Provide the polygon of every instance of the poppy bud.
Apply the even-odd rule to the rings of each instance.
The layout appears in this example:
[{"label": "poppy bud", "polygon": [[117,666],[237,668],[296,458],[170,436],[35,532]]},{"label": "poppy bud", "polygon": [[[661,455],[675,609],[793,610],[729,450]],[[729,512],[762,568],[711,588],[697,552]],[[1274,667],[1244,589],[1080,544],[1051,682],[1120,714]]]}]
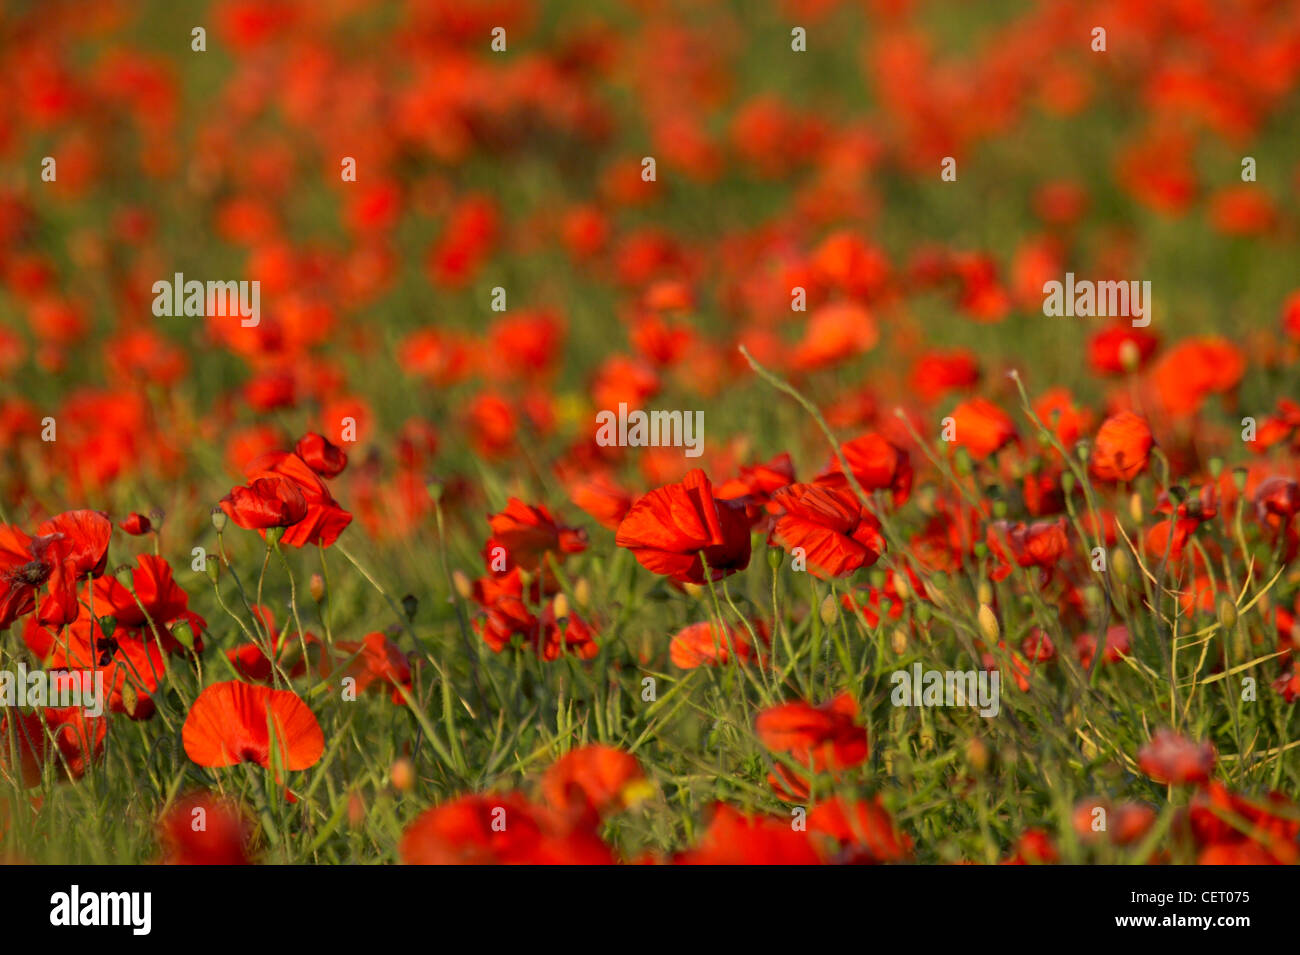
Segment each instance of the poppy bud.
[{"label": "poppy bud", "polygon": [[824,625],[828,627],[833,626],[839,617],[839,607],[833,595],[828,594],[821,602],[819,610],[820,617]]},{"label": "poppy bud", "polygon": [[460,569],[453,571],[452,575],[453,585],[456,592],[462,599],[471,599],[473,591],[472,585],[468,578]]},{"label": "poppy bud", "polygon": [[402,757],[394,762],[390,770],[390,776],[393,787],[401,792],[408,792],[414,787],[415,779],[414,767],[409,759]]},{"label": "poppy bud", "polygon": [[705,592],[703,587],[697,584],[691,583],[684,583],[682,586],[685,593],[695,599],[700,599]]},{"label": "poppy bud", "polygon": [[990,582],[986,580],[981,580],[978,586],[977,593],[978,602],[982,604],[991,604],[994,598],[993,588]]},{"label": "poppy bud", "polygon": [[1113,578],[1122,585],[1126,585],[1131,581],[1133,568],[1132,561],[1126,549],[1117,546],[1111,556],[1109,566]]},{"label": "poppy bud", "polygon": [[1128,502],[1130,518],[1136,523],[1140,525],[1143,521],[1144,515],[1143,502],[1140,494],[1135,492],[1130,497]]},{"label": "poppy bud", "polygon": [[216,559],[205,560],[205,571],[212,583],[216,584],[220,576],[220,561]]},{"label": "poppy bud", "polygon": [[212,508],[211,517],[212,525],[219,534],[223,532],[228,520],[226,513],[219,507]]},{"label": "poppy bud", "polygon": [[556,594],[552,602],[552,611],[553,615],[557,621],[567,620],[569,613],[569,605],[567,596],[562,592]]},{"label": "poppy bud", "polygon": [[1244,493],[1248,477],[1248,470],[1243,467],[1237,467],[1233,469],[1233,481],[1236,488],[1239,493]]},{"label": "poppy bud", "polygon": [[902,600],[907,600],[910,595],[910,584],[905,574],[895,574],[893,581],[893,588],[896,595]]},{"label": "poppy bud", "polygon": [[974,773],[981,774],[987,770],[990,760],[990,754],[987,746],[977,737],[972,737],[967,743],[965,753],[967,764]]},{"label": "poppy bud", "polygon": [[767,554],[767,561],[770,568],[774,571],[780,568],[783,562],[784,552],[780,547],[769,547]]},{"label": "poppy bud", "polygon": [[432,478],[426,485],[426,489],[429,496],[436,504],[440,501],[444,491],[444,486],[441,481]]},{"label": "poppy bud", "polygon": [[194,634],[190,623],[183,619],[176,622],[171,629],[171,634],[177,641],[182,646],[188,650],[192,650],[194,645]]},{"label": "poppy bud", "polygon": [[1131,373],[1137,369],[1141,358],[1139,346],[1131,339],[1126,338],[1120,344],[1118,350],[1119,361],[1124,371]]},{"label": "poppy bud", "polygon": [[585,609],[591,605],[591,589],[589,581],[585,577],[577,580],[574,586],[574,597],[580,607]]},{"label": "poppy bud", "polygon": [[354,829],[360,829],[365,822],[366,810],[364,799],[356,789],[349,794],[347,811],[349,826]]},{"label": "poppy bud", "polygon": [[916,608],[914,614],[916,620],[921,624],[925,624],[930,620],[931,614],[929,606],[925,603],[921,603]]},{"label": "poppy bud", "polygon": [[103,637],[107,639],[112,637],[115,631],[117,622],[114,616],[110,615],[106,615],[98,619],[99,628]]},{"label": "poppy bud", "polygon": [[901,627],[896,627],[891,634],[890,645],[894,653],[900,656],[906,652],[908,640],[908,636],[906,630]]},{"label": "poppy bud", "polygon": [[978,612],[978,623],[980,632],[990,645],[994,645],[999,641],[1001,633],[999,623],[994,612],[988,604],[981,603]]},{"label": "poppy bud", "polygon": [[1225,593],[1218,601],[1217,613],[1219,625],[1225,632],[1233,630],[1238,622],[1238,613],[1235,602]]},{"label": "poppy bud", "polygon": [[413,595],[408,593],[401,598],[403,609],[407,617],[408,622],[413,621],[418,610],[419,602],[417,598]]},{"label": "poppy bud", "polygon": [[139,696],[133,683],[129,680],[124,680],[120,691],[124,709],[128,715],[133,716],[136,712],[139,701]]},{"label": "poppy bud", "polygon": [[1061,476],[1060,481],[1063,494],[1068,497],[1073,492],[1076,481],[1075,475],[1071,471],[1066,471]]},{"label": "poppy bud", "polygon": [[1223,458],[1218,457],[1211,457],[1208,462],[1208,470],[1212,477],[1217,480],[1221,475],[1224,464]]},{"label": "poppy bud", "polygon": [[318,573],[313,573],[310,578],[309,585],[309,591],[314,601],[319,604],[323,601],[325,594],[325,584],[322,575]]}]

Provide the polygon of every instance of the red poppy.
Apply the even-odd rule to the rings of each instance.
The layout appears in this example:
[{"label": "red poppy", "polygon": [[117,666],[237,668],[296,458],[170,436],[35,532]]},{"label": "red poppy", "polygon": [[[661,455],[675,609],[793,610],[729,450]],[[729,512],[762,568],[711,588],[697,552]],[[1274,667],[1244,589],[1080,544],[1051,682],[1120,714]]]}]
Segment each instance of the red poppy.
[{"label": "red poppy", "polygon": [[587,545],[587,535],[584,530],[559,524],[544,506],[530,506],[511,496],[505,510],[488,518],[493,534],[493,541],[489,543],[489,551],[493,542],[501,544],[506,549],[512,565],[518,565],[527,570],[537,570],[548,552],[556,554],[575,554],[584,551]]},{"label": "red poppy", "polygon": [[1300,819],[1293,804],[1282,793],[1270,792],[1262,800],[1231,793],[1222,783],[1211,781],[1193,796],[1188,813],[1188,824],[1195,843],[1203,850],[1198,862],[1204,864],[1294,864],[1300,860]]},{"label": "red poppy", "polygon": [[955,432],[953,442],[956,446],[965,448],[975,460],[983,460],[1017,439],[1017,432],[1011,419],[1001,408],[984,398],[973,398],[958,405],[950,414]]},{"label": "red poppy", "polygon": [[1091,457],[1090,470],[1093,476],[1104,481],[1130,481],[1145,469],[1153,440],[1150,428],[1143,418],[1131,412],[1122,412],[1105,420],[1095,439]]},{"label": "red poppy", "polygon": [[161,641],[165,650],[171,654],[185,651],[172,634],[171,625],[183,620],[191,629],[193,636],[191,649],[201,653],[204,646],[200,635],[207,629],[206,619],[188,609],[189,596],[176,582],[170,565],[164,558],[151,554],[143,554],[136,557],[137,565],[132,572],[132,590],[128,589],[113,576],[105,575],[94,582],[93,606],[97,615],[111,614],[119,626],[130,628],[143,628],[152,621],[154,635]]},{"label": "red poppy", "polygon": [[307,502],[299,486],[286,478],[276,476],[255,479],[246,486],[237,486],[219,502],[221,508],[238,526],[259,531],[274,527],[288,527],[304,519],[307,513]]},{"label": "red poppy", "polygon": [[817,484],[795,484],[778,490],[773,497],[773,503],[783,510],[774,525],[771,537],[788,551],[802,547],[810,570],[823,579],[850,575],[861,567],[874,565],[886,548],[879,522],[858,500],[853,491]]},{"label": "red poppy", "polygon": [[323,436],[314,432],[309,432],[297,441],[294,451],[318,476],[327,479],[335,477],[345,469],[348,461],[346,453]]},{"label": "red poppy", "polygon": [[550,766],[541,779],[541,793],[550,808],[568,820],[585,819],[594,824],[601,816],[626,808],[631,798],[630,789],[645,779],[636,757],[614,747],[600,744],[590,744],[570,751]]},{"label": "red poppy", "polygon": [[83,510],[66,512],[40,524],[32,537],[12,525],[0,525],[0,630],[7,629],[14,620],[35,608],[37,591],[45,586],[47,593],[39,608],[38,617],[42,623],[58,627],[78,619],[80,609],[77,597],[77,584],[82,578],[99,576],[104,570],[113,524],[96,511]]},{"label": "red poppy", "polygon": [[[902,505],[909,497],[913,480],[913,470],[907,452],[879,434],[870,432],[842,445],[840,450],[859,486],[867,493],[878,490],[891,490],[895,505]],[[834,457],[824,472],[815,479],[815,483],[836,488],[851,487],[843,474],[838,457]]]},{"label": "red poppy", "polygon": [[150,533],[153,528],[149,518],[136,512],[132,512],[117,525],[125,532],[133,536],[141,536]]},{"label": "red poppy", "polygon": [[706,665],[724,665],[731,660],[733,650],[736,659],[746,664],[754,658],[754,648],[744,627],[730,626],[725,633],[720,633],[716,624],[708,621],[702,621],[688,626],[677,632],[670,641],[669,656],[674,665],[682,669],[691,669]]},{"label": "red poppy", "polygon": [[343,652],[349,654],[359,654],[348,669],[347,675],[356,681],[355,688],[358,693],[363,693],[373,686],[380,687],[392,687],[390,696],[392,703],[401,704],[406,702],[401,690],[411,693],[412,673],[406,654],[383,633],[376,632],[367,635],[361,642],[339,641],[336,645]]},{"label": "red poppy", "polygon": [[912,840],[908,835],[899,832],[879,795],[869,800],[849,801],[837,796],[817,805],[808,816],[808,830],[826,838],[831,861],[843,864],[879,864],[905,861],[911,856]]},{"label": "red poppy", "polygon": [[751,549],[748,523],[742,507],[714,498],[711,482],[701,469],[692,469],[682,482],[658,488],[641,497],[632,507],[617,529],[616,544],[630,549],[640,564],[652,572],[662,574],[679,583],[702,584],[706,582],[704,562],[709,566],[709,578],[715,581],[748,567]]},{"label": "red poppy", "polygon": [[[866,760],[870,751],[866,730],[855,722],[858,711],[857,702],[847,694],[842,694],[818,707],[802,701],[777,705],[764,710],[756,717],[755,728],[761,742],[772,752],[784,754],[796,763],[817,772],[834,772],[855,766]],[[799,774],[777,762],[768,778],[774,789],[784,797],[807,798],[808,782]]]},{"label": "red poppy", "polygon": [[1189,783],[1194,784],[1207,782],[1216,762],[1216,751],[1210,742],[1198,743],[1165,728],[1158,731],[1138,753],[1138,763],[1140,770],[1158,783],[1179,785]]},{"label": "red poppy", "polygon": [[813,865],[821,861],[807,833],[795,830],[787,819],[743,814],[729,805],[719,803],[715,807],[709,826],[694,849],[680,854],[673,861],[680,865]]},{"label": "red poppy", "polygon": [[276,761],[281,768],[292,771],[308,768],[319,760],[324,750],[324,737],[315,716],[297,695],[288,690],[281,690],[235,681],[212,684],[204,689],[192,705],[183,726],[182,738],[185,750],[190,759],[202,766],[219,767],[251,762],[269,768],[272,762],[271,725],[277,746]]},{"label": "red poppy", "polygon": [[298,455],[285,452],[272,452],[256,459],[248,465],[247,474],[254,483],[261,478],[284,478],[297,486],[306,505],[306,514],[299,519],[286,526],[281,542],[289,546],[300,547],[311,544],[327,547],[334,543],[342,532],[351,523],[352,515],[338,505],[316,473]]},{"label": "red poppy", "polygon": [[167,672],[166,662],[157,642],[142,631],[123,627],[114,628],[112,636],[106,636],[101,621],[86,616],[57,633],[43,628],[29,617],[22,636],[29,649],[51,669],[101,673],[109,710],[141,720],[150,718],[155,711],[152,695],[156,692]]},{"label": "red poppy", "polygon": [[998,521],[989,524],[986,536],[986,542],[990,552],[999,564],[991,575],[994,580],[1002,580],[1012,572],[1004,544],[1010,549],[1010,558],[1017,566],[1026,567],[1036,566],[1048,570],[1054,567],[1068,551],[1069,547],[1066,518],[1061,518],[1055,521],[1040,521],[1029,524]]},{"label": "red poppy", "polygon": [[1296,513],[1300,511],[1300,484],[1289,478],[1273,476],[1260,483],[1255,492],[1256,513],[1260,522],[1274,529],[1288,525]]},{"label": "red poppy", "polygon": [[159,821],[159,840],[163,848],[163,863],[171,865],[250,865],[249,850],[254,831],[252,820],[234,801],[206,792],[200,792],[184,796],[177,800]]},{"label": "red poppy", "polygon": [[542,865],[609,864],[614,861],[609,850],[589,827],[579,826],[570,831],[557,819],[517,794],[466,795],[424,812],[405,830],[399,848],[402,862],[413,865],[482,865],[489,864]]}]

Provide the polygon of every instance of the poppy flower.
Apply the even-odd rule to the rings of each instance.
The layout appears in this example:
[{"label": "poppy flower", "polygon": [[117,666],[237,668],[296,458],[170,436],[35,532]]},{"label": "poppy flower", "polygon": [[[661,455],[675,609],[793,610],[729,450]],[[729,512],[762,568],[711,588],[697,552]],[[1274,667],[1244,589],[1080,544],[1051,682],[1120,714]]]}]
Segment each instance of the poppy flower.
[{"label": "poppy flower", "polygon": [[1013,865],[1055,864],[1059,861],[1059,854],[1048,833],[1042,829],[1032,828],[1024,831],[1016,843],[1014,853],[1002,864]]},{"label": "poppy flower", "polygon": [[873,565],[887,548],[879,522],[858,500],[852,491],[815,484],[795,484],[778,490],[773,496],[773,503],[782,510],[773,527],[772,538],[788,551],[803,548],[809,569],[823,579],[850,575],[861,567]]},{"label": "poppy flower", "polygon": [[154,635],[162,642],[164,650],[170,653],[186,651],[171,633],[171,625],[184,620],[193,631],[192,650],[201,653],[204,645],[200,636],[207,628],[206,619],[188,609],[189,595],[176,583],[171,566],[164,558],[151,554],[142,554],[136,557],[137,566],[132,569],[132,589],[128,589],[113,576],[106,575],[93,582],[93,605],[97,615],[111,614],[120,627],[140,629],[152,622]]},{"label": "poppy flower", "polygon": [[[760,740],[769,750],[786,755],[795,762],[816,772],[834,772],[856,766],[867,759],[870,749],[865,728],[855,724],[859,706],[849,694],[842,694],[827,702],[817,706],[801,701],[777,705],[764,710],[756,717],[755,728]],[[809,792],[806,779],[778,762],[767,779],[782,797],[805,798]]]},{"label": "poppy flower", "polygon": [[769,506],[771,495],[776,491],[794,482],[794,465],[789,453],[782,452],[767,462],[741,468],[737,477],[724,482],[715,489],[715,498],[743,505],[751,522],[759,520],[764,510],[773,510]]},{"label": "poppy flower", "polygon": [[279,690],[236,681],[228,681],[210,685],[202,691],[192,705],[183,726],[182,739],[186,753],[193,762],[206,767],[224,767],[250,761],[268,769],[272,763],[271,723],[277,749],[274,755],[279,766],[290,771],[308,768],[319,760],[324,750],[324,737],[315,716],[302,700],[290,690]]},{"label": "poppy flower", "polygon": [[[1115,663],[1131,653],[1128,627],[1121,624],[1110,627],[1107,631],[1104,642],[1102,663]],[[1097,644],[1097,637],[1090,633],[1082,633],[1074,639],[1074,648],[1081,666],[1086,669],[1091,667]]]},{"label": "poppy flower", "polygon": [[287,527],[303,520],[307,513],[307,502],[299,486],[286,478],[276,476],[260,478],[252,481],[246,486],[237,486],[219,502],[221,508],[239,527],[259,531],[274,527]]},{"label": "poppy flower", "polygon": [[1198,864],[1294,864],[1300,860],[1300,817],[1291,801],[1281,793],[1269,792],[1261,800],[1230,792],[1221,782],[1211,781],[1194,795],[1188,807],[1187,824],[1194,842],[1202,850]]},{"label": "poppy flower", "polygon": [[[891,490],[895,505],[902,505],[909,497],[913,480],[913,470],[907,452],[878,433],[870,432],[843,444],[840,450],[852,474],[865,493],[880,490]],[[815,479],[815,483],[835,488],[851,488],[841,469],[839,458],[834,457],[824,472]]]},{"label": "poppy flower", "polygon": [[376,632],[367,635],[361,642],[339,641],[336,645],[344,654],[359,654],[348,669],[347,675],[356,681],[355,686],[357,693],[363,693],[373,686],[392,688],[390,698],[393,703],[401,704],[405,702],[401,689],[411,693],[412,671],[406,656],[384,633]]},{"label": "poppy flower", "polygon": [[831,861],[843,864],[880,864],[906,861],[911,855],[912,841],[908,835],[899,832],[879,795],[869,800],[848,800],[837,796],[817,805],[808,815],[808,831],[826,838],[832,854]]},{"label": "poppy flower", "polygon": [[327,547],[334,543],[342,532],[351,523],[352,515],[338,505],[322,481],[303,459],[292,453],[272,452],[256,459],[248,465],[246,473],[253,482],[263,478],[285,478],[296,486],[306,504],[306,513],[298,520],[285,525],[271,525],[286,527],[280,542],[288,546],[301,547],[311,544]]},{"label": "poppy flower", "polygon": [[511,496],[504,511],[488,517],[494,542],[504,546],[512,563],[528,570],[537,570],[548,552],[556,554],[575,554],[584,551],[587,545],[587,533],[582,529],[560,525],[544,506],[530,506]]},{"label": "poppy flower", "polygon": [[754,649],[744,627],[730,626],[725,634],[720,633],[716,624],[710,621],[703,621],[688,626],[677,632],[670,641],[669,656],[674,665],[682,669],[691,669],[706,665],[724,665],[730,661],[732,652],[739,661],[746,663],[753,659]]},{"label": "poppy flower", "polygon": [[616,531],[633,502],[631,493],[626,490],[606,471],[598,471],[584,476],[576,476],[566,481],[566,489],[573,503],[607,529]]},{"label": "poppy flower", "polygon": [[976,384],[980,377],[980,369],[975,355],[967,349],[956,349],[949,351],[932,351],[922,356],[914,366],[909,379],[910,388],[925,402],[933,403],[951,391],[970,387]]},{"label": "poppy flower", "polygon": [[18,753],[19,767],[15,775],[27,789],[40,784],[45,763],[52,762],[59,777],[65,779],[80,779],[93,761],[102,756],[108,721],[102,717],[87,716],[83,707],[65,708],[46,708],[30,712],[11,711],[17,718],[6,715],[0,722],[0,766],[8,766],[11,750]]},{"label": "poppy flower", "polygon": [[1287,525],[1300,509],[1300,484],[1289,478],[1274,476],[1265,480],[1257,487],[1254,500],[1259,521],[1274,529]]},{"label": "poppy flower", "polygon": [[1104,481],[1131,481],[1145,469],[1153,440],[1150,428],[1143,418],[1131,412],[1122,412],[1105,420],[1095,438],[1091,457],[1090,470],[1093,476]]},{"label": "poppy flower", "polygon": [[975,460],[983,460],[1017,439],[1017,432],[1011,419],[1001,408],[984,398],[973,398],[958,405],[950,414],[954,428],[954,444],[967,450]]},{"label": "poppy flower", "polygon": [[422,813],[404,832],[398,849],[403,863],[410,865],[600,865],[614,862],[610,850],[588,826],[577,826],[569,831],[560,820],[516,794],[467,794]]},{"label": "poppy flower", "polygon": [[548,806],[565,818],[585,818],[594,823],[600,817],[624,808],[635,800],[635,790],[645,779],[636,757],[614,747],[600,744],[590,744],[571,750],[551,765],[543,775],[540,786],[542,795]]},{"label": "poppy flower", "polygon": [[1040,521],[1029,524],[998,521],[990,523],[986,536],[987,547],[999,566],[990,574],[994,580],[1004,580],[1011,572],[1010,560],[1020,567],[1037,567],[1050,571],[1068,551],[1069,546],[1066,519],[1061,518],[1055,521]]},{"label": "poppy flower", "polygon": [[692,469],[681,482],[658,488],[637,499],[619,526],[615,544],[628,548],[645,568],[680,583],[702,584],[706,582],[704,566],[707,560],[710,580],[717,581],[748,566],[751,549],[749,530],[743,508],[714,497],[711,482],[701,469]]},{"label": "poppy flower", "polygon": [[177,800],[159,821],[159,840],[163,848],[163,865],[250,865],[249,849],[255,829],[247,814],[234,801],[206,792],[185,795]]},{"label": "poppy flower", "polygon": [[40,524],[32,537],[12,525],[0,525],[0,614],[0,630],[7,629],[17,618],[35,609],[37,591],[44,586],[47,592],[38,612],[39,622],[56,627],[76,621],[80,611],[77,595],[77,582],[88,577],[98,577],[104,571],[112,525],[106,517],[96,511],[83,510],[66,512]]},{"label": "poppy flower", "polygon": [[[274,670],[278,667],[281,672],[291,678],[296,678],[305,674],[312,662],[303,656],[302,649],[305,643],[309,653],[314,648],[320,649],[320,640],[310,632],[303,634],[301,643],[291,632],[277,630],[274,614],[270,609],[256,604],[251,611],[268,635],[269,644],[275,656],[275,668],[267,656],[263,642],[253,642],[241,644],[226,651],[226,655],[236,673],[245,680],[260,683],[272,683]],[[321,655],[320,660],[320,673],[328,673],[328,661]]]},{"label": "poppy flower", "polygon": [[297,441],[294,451],[316,474],[323,478],[328,479],[335,477],[345,469],[348,461],[346,453],[323,436],[314,432],[309,432]]},{"label": "poppy flower", "polygon": [[695,848],[678,855],[673,862],[680,865],[813,865],[821,862],[808,833],[794,830],[786,819],[744,814],[729,805],[720,803],[715,806],[710,823]]},{"label": "poppy flower", "polygon": [[810,315],[804,337],[793,351],[792,366],[801,371],[812,371],[826,367],[863,353],[873,348],[879,340],[879,333],[871,313],[862,305],[851,302],[837,302],[822,306]]},{"label": "poppy flower", "polygon": [[166,662],[157,642],[142,631],[123,626],[113,630],[112,636],[106,636],[101,620],[86,616],[57,632],[42,627],[30,617],[24,627],[23,638],[29,649],[52,670],[80,671],[102,675],[109,712],[124,713],[134,720],[149,719],[156,710],[151,696],[158,690],[167,672]]},{"label": "poppy flower", "polygon": [[1160,342],[1157,336],[1140,328],[1128,326],[1115,326],[1092,335],[1088,343],[1088,357],[1091,368],[1099,375],[1119,375],[1141,369],[1148,363]]},{"label": "poppy flower", "polygon": [[150,533],[153,528],[149,518],[136,512],[132,512],[117,525],[125,532],[133,536],[141,536]]},{"label": "poppy flower", "polygon": [[1138,752],[1138,764],[1141,771],[1158,783],[1175,785],[1204,783],[1208,781],[1216,762],[1216,751],[1210,742],[1198,743],[1167,729],[1161,729]]}]

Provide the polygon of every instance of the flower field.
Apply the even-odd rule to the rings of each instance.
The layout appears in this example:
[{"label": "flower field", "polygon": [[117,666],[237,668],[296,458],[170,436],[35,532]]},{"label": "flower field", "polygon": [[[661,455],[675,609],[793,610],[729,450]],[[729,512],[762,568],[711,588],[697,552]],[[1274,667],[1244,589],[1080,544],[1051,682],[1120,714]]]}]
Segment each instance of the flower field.
[{"label": "flower field", "polygon": [[1300,856],[1300,10],[1286,0],[598,0],[43,1],[0,11],[0,724],[0,858],[10,863],[143,864],[1295,864]]}]

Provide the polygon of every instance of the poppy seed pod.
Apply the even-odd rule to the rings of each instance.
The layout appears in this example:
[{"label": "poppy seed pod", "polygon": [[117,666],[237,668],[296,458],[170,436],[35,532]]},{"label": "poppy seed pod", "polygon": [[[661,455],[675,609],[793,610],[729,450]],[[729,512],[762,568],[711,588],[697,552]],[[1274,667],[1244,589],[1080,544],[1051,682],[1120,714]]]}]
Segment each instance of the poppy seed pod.
[{"label": "poppy seed pod", "polygon": [[999,641],[1001,634],[999,622],[992,608],[987,604],[981,602],[977,616],[980,633],[988,643],[995,644]]},{"label": "poppy seed pod", "polygon": [[229,517],[221,507],[213,507],[211,514],[211,521],[214,528],[219,534],[223,532],[226,526]]},{"label": "poppy seed pod", "polygon": [[825,626],[830,627],[834,625],[839,618],[839,606],[834,596],[829,593],[821,602],[819,610],[819,614],[822,621]]}]

